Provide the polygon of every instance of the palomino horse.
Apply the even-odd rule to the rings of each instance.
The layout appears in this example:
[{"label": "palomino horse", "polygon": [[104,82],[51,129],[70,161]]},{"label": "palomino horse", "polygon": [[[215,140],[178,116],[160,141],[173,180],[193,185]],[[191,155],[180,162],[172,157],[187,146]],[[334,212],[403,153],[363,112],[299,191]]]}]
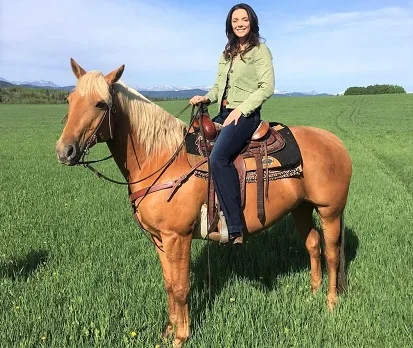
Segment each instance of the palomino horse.
[{"label": "palomino horse", "polygon": [[[125,179],[130,183],[129,188],[130,193],[161,183],[169,182],[192,170],[184,146],[173,161],[168,161],[181,144],[187,125],[118,80],[124,71],[124,65],[105,76],[97,71],[87,72],[71,58],[72,69],[78,81],[76,87],[67,98],[69,105],[67,122],[56,145],[56,152],[59,162],[66,165],[76,165],[86,150],[97,142],[106,142],[111,153]],[[314,226],[312,215],[314,208],[322,222],[328,278],[328,289],[327,304],[331,310],[337,301],[337,291],[343,290],[346,285],[344,261],[344,232],[342,215],[346,204],[352,169],[351,160],[341,141],[333,134],[317,128],[296,126],[290,128],[300,146],[303,162],[303,177],[270,181],[268,198],[265,202],[265,225],[261,224],[257,216],[256,183],[247,184],[244,214],[247,232],[251,234],[264,230],[291,212],[298,230],[304,239],[310,257],[311,275],[311,291],[315,291],[320,287],[322,274],[321,267],[320,235]],[[188,305],[190,252],[191,242],[196,235],[194,230],[198,224],[201,207],[206,201],[207,183],[201,178],[190,176],[169,200],[171,189],[150,192],[135,202],[137,219],[152,236],[161,262],[167,295],[169,319],[165,332],[165,336],[174,336],[174,346],[180,347],[190,335]]]}]

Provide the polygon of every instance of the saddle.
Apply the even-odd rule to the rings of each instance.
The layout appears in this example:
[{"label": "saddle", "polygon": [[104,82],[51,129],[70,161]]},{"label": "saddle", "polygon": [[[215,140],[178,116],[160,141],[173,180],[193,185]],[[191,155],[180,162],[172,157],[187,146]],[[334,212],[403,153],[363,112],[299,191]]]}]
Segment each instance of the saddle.
[{"label": "saddle", "polygon": [[[269,176],[268,172],[270,165],[269,155],[277,152],[283,149],[285,145],[285,140],[283,136],[270,126],[269,122],[262,120],[246,146],[236,158],[234,164],[237,170],[239,179],[242,207],[245,203],[245,192],[247,168],[246,163],[251,160],[255,161],[256,174],[257,180],[257,211],[260,222],[264,225],[265,221],[264,200],[264,186],[265,188],[265,198],[268,199]],[[194,130],[200,129],[196,141],[198,151],[201,156],[208,157],[211,152],[223,126],[213,122],[205,108],[193,124]],[[207,208],[208,224],[208,232],[215,226],[216,218],[215,191],[213,181],[209,175],[209,184]],[[264,181],[264,168],[266,172]]]}]

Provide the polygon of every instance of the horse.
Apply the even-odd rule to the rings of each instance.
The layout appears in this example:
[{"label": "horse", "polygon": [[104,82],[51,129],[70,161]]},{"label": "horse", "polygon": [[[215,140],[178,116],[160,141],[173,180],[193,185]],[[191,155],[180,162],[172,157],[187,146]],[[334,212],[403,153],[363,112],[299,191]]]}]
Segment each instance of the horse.
[{"label": "horse", "polygon": [[[181,146],[188,125],[119,80],[124,72],[124,64],[106,75],[96,70],[87,72],[71,58],[71,68],[77,80],[76,88],[66,97],[69,105],[65,126],[56,144],[55,150],[59,163],[70,166],[77,165],[85,152],[98,142],[106,142],[116,164],[127,182],[130,195],[142,189],[148,191],[135,202],[134,215],[142,227],[150,233],[160,260],[167,295],[168,321],[163,335],[172,339],[174,347],[181,347],[190,335],[188,302],[191,240],[200,237],[196,232],[200,217],[200,211],[207,198],[207,184],[205,180],[192,174],[179,186],[171,197],[169,189],[150,192],[151,186],[173,181],[192,170],[187,150]],[[257,217],[257,203],[256,184],[250,182],[246,186],[244,211],[246,235],[255,234],[266,229],[290,213],[309,253],[311,274],[310,287],[313,293],[320,287],[322,278],[321,261],[321,238],[313,220],[313,210],[317,212],[323,230],[324,248],[328,277],[327,307],[332,310],[338,301],[338,292],[346,290],[347,282],[345,269],[343,212],[346,205],[352,171],[351,159],[341,140],[331,132],[313,127],[295,126],[290,128],[301,150],[302,158],[302,173],[300,177],[286,178],[269,182],[268,195],[264,205],[266,219],[264,225]]]}]

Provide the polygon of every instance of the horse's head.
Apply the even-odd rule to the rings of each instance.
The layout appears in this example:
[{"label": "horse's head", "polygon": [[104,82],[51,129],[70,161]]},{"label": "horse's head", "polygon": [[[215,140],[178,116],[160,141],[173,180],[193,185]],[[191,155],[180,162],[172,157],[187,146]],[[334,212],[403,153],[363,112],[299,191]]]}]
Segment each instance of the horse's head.
[{"label": "horse's head", "polygon": [[104,142],[110,139],[112,135],[113,117],[112,118],[113,106],[112,107],[113,100],[112,89],[114,84],[119,80],[124,70],[124,65],[104,76],[103,74],[97,71],[93,71],[87,72],[71,58],[71,66],[74,74],[78,80],[76,88],[71,92],[67,98],[69,106],[65,127],[56,145],[56,151],[57,157],[60,163],[68,165],[75,165],[80,159],[84,152],[98,142]]}]

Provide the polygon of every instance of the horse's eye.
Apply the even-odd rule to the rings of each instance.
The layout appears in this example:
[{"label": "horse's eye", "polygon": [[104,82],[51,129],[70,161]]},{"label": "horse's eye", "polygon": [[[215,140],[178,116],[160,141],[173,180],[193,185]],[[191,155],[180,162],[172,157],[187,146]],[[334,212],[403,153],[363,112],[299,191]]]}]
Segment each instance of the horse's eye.
[{"label": "horse's eye", "polygon": [[107,105],[104,101],[99,101],[96,105],[97,108],[101,109],[105,109]]}]

